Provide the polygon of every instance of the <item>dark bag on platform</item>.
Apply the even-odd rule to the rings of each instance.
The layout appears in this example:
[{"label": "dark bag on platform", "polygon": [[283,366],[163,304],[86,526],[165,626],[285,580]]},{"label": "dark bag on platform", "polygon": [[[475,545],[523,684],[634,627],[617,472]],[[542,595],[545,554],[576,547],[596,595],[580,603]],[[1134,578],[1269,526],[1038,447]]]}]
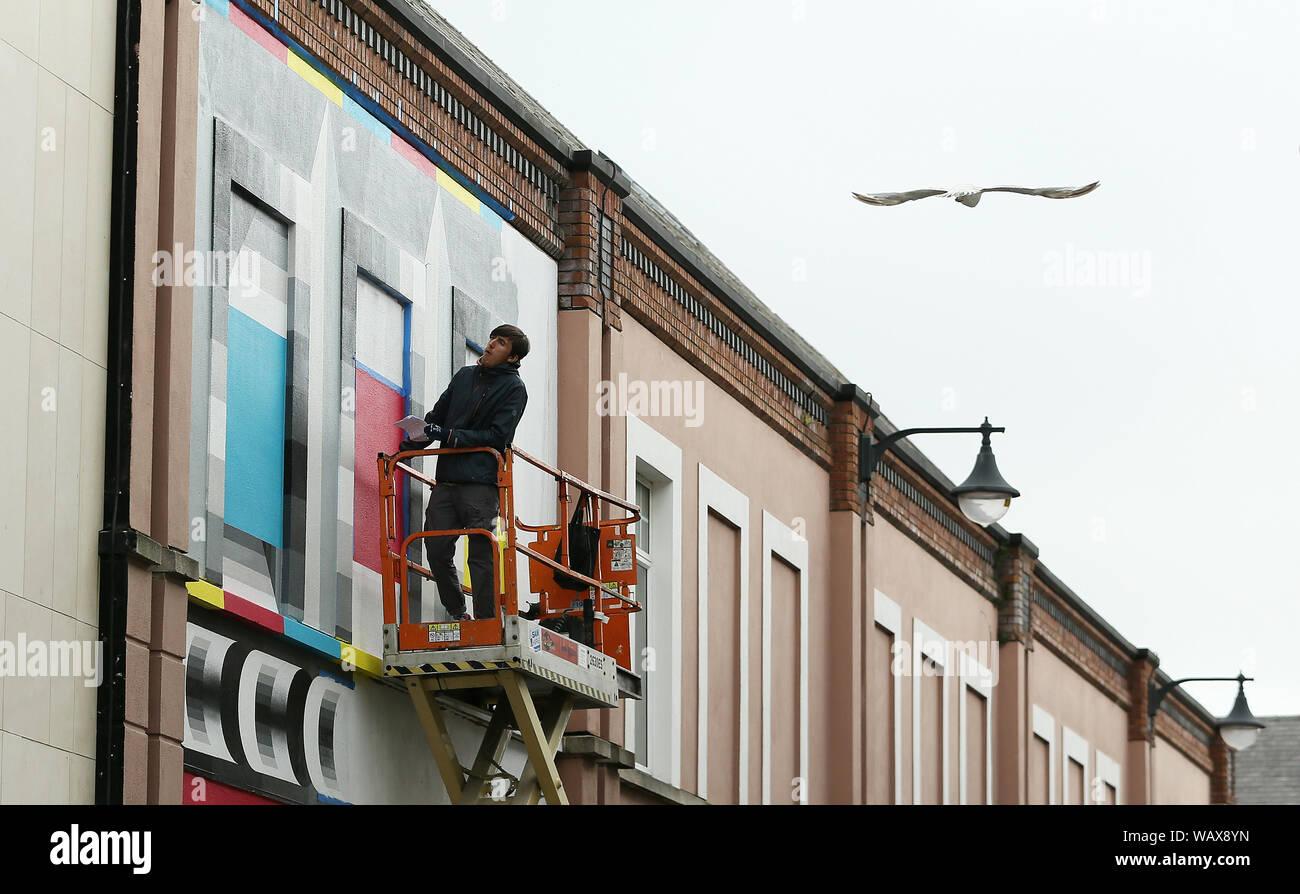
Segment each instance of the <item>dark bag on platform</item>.
[{"label": "dark bag on platform", "polygon": [[[568,526],[569,552],[569,568],[588,577],[594,576],[599,540],[599,529],[585,522],[589,501],[581,499]],[[558,587],[573,591],[584,591],[590,588],[588,584],[570,575],[560,571],[554,571],[554,579]],[[557,547],[554,559],[562,564],[561,554],[562,545]]]}]

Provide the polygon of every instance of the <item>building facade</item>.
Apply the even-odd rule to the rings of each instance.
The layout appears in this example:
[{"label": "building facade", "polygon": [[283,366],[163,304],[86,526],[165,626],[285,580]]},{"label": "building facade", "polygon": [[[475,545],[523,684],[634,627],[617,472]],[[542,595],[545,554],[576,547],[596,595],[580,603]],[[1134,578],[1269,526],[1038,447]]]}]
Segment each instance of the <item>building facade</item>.
[{"label": "building facade", "polygon": [[[907,441],[885,456],[869,487],[859,484],[859,438],[896,430],[875,401],[768,309],[666,209],[608,158],[584,145],[421,0],[118,0],[116,54],[115,147],[112,250],[101,261],[100,425],[107,451],[78,446],[82,490],[110,494],[79,557],[99,577],[85,616],[99,622],[106,681],[75,716],[94,730],[95,799],[106,802],[439,802],[447,799],[408,697],[382,679],[375,453],[397,447],[396,417],[423,413],[497,323],[519,324],[534,344],[521,369],[531,397],[515,443],[532,454],[641,507],[633,648],[645,695],[616,709],[575,712],[556,762],[571,800],[583,803],[1204,803],[1228,800],[1226,754],[1205,708],[1176,692],[1148,728],[1146,685],[1163,677],[1155,653],[1130,644],[1049,571],[1026,536],[967,522],[951,497],[952,483]],[[522,519],[552,522],[543,480],[522,480],[516,504]],[[465,705],[451,733],[464,754],[488,715]],[[84,787],[14,799],[88,800]],[[7,799],[10,688],[28,684],[7,678],[4,716]],[[501,766],[517,775],[524,749],[511,743]],[[408,499],[406,525],[423,516],[419,495]],[[442,610],[427,596],[418,609],[430,621]],[[9,545],[15,561],[41,554]]]},{"label": "building facade", "polygon": [[98,533],[103,525],[110,270],[110,215],[114,185],[115,81],[114,1],[10,4],[0,18],[0,112],[10,128],[0,151],[0,184],[7,206],[0,220],[0,362],[5,373],[0,408],[7,430],[0,458],[0,738],[0,802],[90,802],[94,795],[97,684],[103,671],[95,646],[100,630]]}]

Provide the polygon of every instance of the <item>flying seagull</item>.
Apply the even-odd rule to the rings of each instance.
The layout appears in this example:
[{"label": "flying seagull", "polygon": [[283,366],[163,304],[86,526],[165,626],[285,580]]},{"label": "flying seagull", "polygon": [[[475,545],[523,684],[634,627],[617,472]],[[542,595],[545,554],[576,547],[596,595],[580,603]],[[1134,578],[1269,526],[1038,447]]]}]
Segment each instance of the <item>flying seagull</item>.
[{"label": "flying seagull", "polygon": [[979,189],[972,187],[958,187],[952,190],[930,189],[922,189],[898,193],[884,193],[864,195],[854,192],[852,196],[866,204],[880,206],[890,206],[937,195],[951,198],[968,207],[975,207],[984,193],[991,192],[1007,192],[1039,196],[1055,199],[1066,199],[1084,195],[1092,191],[1099,185],[1098,181],[1082,187],[1074,188],[1029,188],[1002,186]]}]

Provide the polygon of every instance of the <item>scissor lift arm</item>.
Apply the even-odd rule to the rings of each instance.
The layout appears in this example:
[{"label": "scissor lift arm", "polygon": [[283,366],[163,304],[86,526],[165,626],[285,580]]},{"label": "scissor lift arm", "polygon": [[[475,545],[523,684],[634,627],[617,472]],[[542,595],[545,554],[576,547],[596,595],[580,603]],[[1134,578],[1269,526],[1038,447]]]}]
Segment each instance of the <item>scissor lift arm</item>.
[{"label": "scissor lift arm", "polygon": [[[452,804],[472,804],[482,802],[536,804],[544,796],[548,804],[568,804],[567,798],[555,764],[555,757],[576,698],[558,688],[542,701],[540,712],[522,676],[513,669],[453,675],[428,675],[408,677],[406,684]],[[437,697],[439,692],[455,689],[501,687],[506,701],[498,703],[483,737],[473,764],[468,771],[461,765],[447,728],[444,710]],[[521,733],[527,753],[528,761],[511,794],[498,791],[488,784],[493,767],[503,772],[500,763],[513,727]]]}]

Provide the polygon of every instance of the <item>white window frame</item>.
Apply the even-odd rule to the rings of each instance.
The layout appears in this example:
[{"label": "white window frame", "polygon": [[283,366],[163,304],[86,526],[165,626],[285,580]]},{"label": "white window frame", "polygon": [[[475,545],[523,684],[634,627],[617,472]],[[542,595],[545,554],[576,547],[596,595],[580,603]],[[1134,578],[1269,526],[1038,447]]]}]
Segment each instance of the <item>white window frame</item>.
[{"label": "white window frame", "polygon": [[739,803],[748,804],[749,751],[749,523],[749,498],[701,463],[698,467],[698,634],[697,795],[707,800],[708,746],[709,719],[708,706],[709,665],[708,646],[709,595],[708,590],[709,553],[708,548],[708,515],[711,510],[739,529],[739,588],[740,594],[739,619],[739,727],[738,731]]},{"label": "white window frame", "polygon": [[963,651],[958,653],[961,683],[958,709],[959,717],[959,804],[967,805],[967,730],[966,689],[969,688],[984,698],[985,722],[985,804],[993,804],[993,786],[992,763],[993,750],[992,730],[994,723],[992,674],[978,661]]},{"label": "white window frame", "polygon": [[771,804],[771,720],[772,556],[776,554],[799,571],[800,659],[799,664],[799,777],[803,782],[801,803],[806,803],[808,788],[808,592],[809,551],[807,540],[765,510],[763,514],[762,577],[762,649],[763,705],[761,769],[762,775],[762,804]]},{"label": "white window frame", "polygon": [[942,761],[941,804],[949,805],[950,761],[950,696],[947,681],[951,669],[946,666],[948,640],[914,617],[912,651],[913,715],[912,763],[913,767],[913,805],[922,805],[922,751],[921,682],[924,676],[922,658],[928,658],[935,663],[939,670],[942,710]]},{"label": "white window frame", "polygon": [[1056,751],[1055,718],[1046,711],[1035,704],[1032,709],[1032,734],[1046,742],[1048,746],[1048,759],[1047,763],[1049,771],[1048,790],[1048,805],[1058,805],[1056,778]]},{"label": "white window frame", "polygon": [[[638,473],[630,490],[636,503],[642,512],[638,526],[635,559],[637,578],[636,597],[644,606],[649,598],[649,592],[643,593],[639,584],[641,572],[644,568],[648,589],[653,589],[650,585],[654,557],[645,547],[653,542],[654,513],[653,509],[655,484]],[[640,619],[645,619],[646,637],[649,638],[648,607],[629,619],[632,660],[641,663],[641,669],[636,670],[642,677],[642,699],[635,704],[628,703],[627,708],[632,717],[627,749],[632,752],[636,769],[649,773],[650,767],[637,752],[637,741],[632,737],[640,721],[641,705],[645,707],[647,719],[650,717],[645,685],[644,655],[642,650],[649,644],[641,641],[638,630]],[[641,503],[641,489],[643,485],[647,490],[647,503]],[[640,537],[644,524],[645,541]]]},{"label": "white window frame", "polygon": [[[1122,801],[1122,769],[1119,763],[1099,750],[1094,750],[1094,757],[1096,765],[1095,770],[1095,775],[1102,783],[1111,785],[1115,792],[1115,805],[1120,805]],[[1101,800],[1093,803],[1102,804]]]},{"label": "white window frame", "polygon": [[893,673],[894,647],[898,642],[902,624],[901,606],[877,589],[874,593],[874,622],[891,634],[890,664],[894,690],[893,697],[893,744],[894,804],[903,804],[902,781],[903,777],[901,711],[903,673]]},{"label": "white window frame", "polygon": [[1071,760],[1081,765],[1084,790],[1082,800],[1085,805],[1090,803],[1089,742],[1069,728],[1062,726],[1062,793],[1061,804],[1068,804],[1069,784],[1069,764]]},{"label": "white window frame", "polygon": [[[626,498],[635,503],[637,475],[653,482],[651,519],[655,555],[649,571],[653,575],[650,588],[657,604],[668,605],[668,617],[649,630],[648,636],[655,649],[655,673],[668,681],[666,685],[651,688],[647,716],[665,718],[667,722],[654,725],[648,738],[649,764],[642,768],[651,775],[675,787],[681,787],[681,653],[682,631],[682,455],[678,446],[634,415],[626,415]],[[635,746],[635,710],[624,710],[624,742]],[[638,648],[632,658],[640,675],[640,653]],[[665,649],[656,644],[666,631],[668,640]]]}]

